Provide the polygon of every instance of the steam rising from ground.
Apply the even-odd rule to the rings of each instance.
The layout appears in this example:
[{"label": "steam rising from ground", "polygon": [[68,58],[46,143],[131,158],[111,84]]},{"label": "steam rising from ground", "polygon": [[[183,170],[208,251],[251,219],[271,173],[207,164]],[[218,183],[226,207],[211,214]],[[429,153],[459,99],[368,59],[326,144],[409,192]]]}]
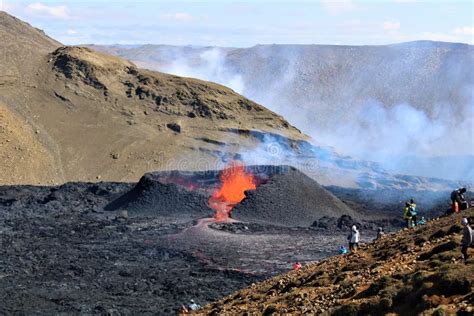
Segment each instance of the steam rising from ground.
[{"label": "steam rising from ground", "polygon": [[[230,62],[227,49],[210,48],[201,52],[197,57],[191,58],[183,56],[162,70],[178,75],[198,78],[223,84],[282,115],[291,123],[320,143],[332,146],[338,152],[359,158],[379,162],[385,168],[394,172],[459,180],[474,181],[473,124],[472,120],[474,116],[473,75],[464,76],[465,68],[451,59],[446,62],[448,82],[442,83],[450,85],[452,81],[461,87],[454,97],[463,103],[461,107],[452,105],[449,101],[435,98],[431,109],[423,109],[405,102],[386,104],[374,98],[360,99],[360,91],[354,90],[374,83],[375,78],[367,78],[364,72],[352,79],[354,83],[334,92],[331,87],[314,87],[318,93],[305,95],[305,91],[297,91],[299,97],[294,98],[293,91],[306,88],[298,84],[310,79],[311,73],[305,73],[305,67],[299,63],[299,54],[293,50],[277,51],[274,65],[252,65],[256,67],[274,67],[274,71],[265,77],[251,69],[243,70]],[[402,56],[404,72],[410,71],[409,67],[415,67],[424,56],[411,55]],[[322,97],[326,93],[337,93],[338,104],[326,104],[327,100]],[[406,100],[415,99],[416,91],[412,91],[411,95],[407,95]],[[390,69],[388,73],[397,74],[397,69]],[[265,55],[263,59],[268,61],[273,59]],[[240,66],[245,68],[245,59]],[[387,89],[392,89],[387,81]]]},{"label": "steam rising from ground", "polygon": [[225,56],[221,49],[215,48],[212,48],[204,51],[199,56],[199,60],[193,63],[193,61],[183,56],[178,56],[175,61],[164,69],[166,72],[181,76],[188,77],[197,78],[222,84],[232,89],[238,93],[243,93],[244,88],[244,84],[241,76],[230,72],[225,65]]}]

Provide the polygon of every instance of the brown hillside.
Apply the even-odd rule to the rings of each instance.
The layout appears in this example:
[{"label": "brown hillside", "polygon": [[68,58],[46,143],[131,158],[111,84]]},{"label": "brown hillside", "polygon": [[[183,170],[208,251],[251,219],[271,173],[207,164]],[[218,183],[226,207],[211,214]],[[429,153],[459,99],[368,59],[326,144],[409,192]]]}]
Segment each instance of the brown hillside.
[{"label": "brown hillside", "polygon": [[[0,37],[5,58],[0,61],[0,100],[8,111],[15,112],[27,126],[19,125],[10,125],[11,132],[19,135],[32,128],[38,136],[38,147],[28,147],[33,156],[45,157],[34,164],[25,164],[21,169],[32,177],[24,178],[6,174],[1,183],[49,183],[53,182],[109,180],[114,181],[136,181],[147,171],[170,169],[209,169],[222,159],[222,153],[229,149],[234,153],[259,146],[261,140],[248,137],[244,131],[256,130],[269,132],[293,139],[306,139],[303,135],[278,115],[222,86],[208,82],[138,69],[135,65],[123,59],[77,47],[63,47],[40,31],[1,11],[0,16]],[[7,160],[2,167],[8,170],[17,170],[17,159]],[[55,171],[39,174],[38,170],[49,170],[52,163]],[[41,147],[49,156],[34,153]]]},{"label": "brown hillside", "polygon": [[45,55],[61,45],[61,44],[48,37],[43,32],[16,18],[0,10],[0,47],[1,51],[0,60],[0,89],[10,86],[15,86],[27,84],[27,83],[35,73],[37,67],[40,59]]},{"label": "brown hillside", "polygon": [[472,251],[466,266],[461,259],[460,244],[462,229],[459,223],[462,216],[469,216],[472,224],[474,217],[474,208],[457,215],[436,219],[416,229],[405,229],[397,233],[387,235],[380,240],[362,246],[357,253],[333,257],[309,265],[298,271],[289,272],[235,293],[203,308],[197,314],[225,315],[284,314],[365,315],[369,314],[414,315],[418,314],[431,315],[436,311],[438,315],[456,313],[470,315],[474,312],[474,276],[473,272],[474,260]]},{"label": "brown hillside", "polygon": [[[17,115],[11,112],[7,107],[0,103],[0,159],[2,162],[0,165],[0,183],[4,184],[17,183],[36,183],[49,176],[53,181],[61,178],[56,172],[53,156],[41,142],[40,137],[28,124]],[[30,172],[31,169],[37,170],[34,173]]]}]

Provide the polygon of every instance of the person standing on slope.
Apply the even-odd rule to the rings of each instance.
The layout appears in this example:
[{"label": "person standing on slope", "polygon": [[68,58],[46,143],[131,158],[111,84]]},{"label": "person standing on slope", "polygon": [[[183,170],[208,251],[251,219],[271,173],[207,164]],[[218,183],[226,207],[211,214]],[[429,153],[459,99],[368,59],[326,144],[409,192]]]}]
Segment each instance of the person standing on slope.
[{"label": "person standing on slope", "polygon": [[411,227],[412,215],[411,217],[410,203],[407,202],[403,210],[403,218],[405,219],[407,226],[407,228],[409,228]]},{"label": "person standing on slope", "polygon": [[190,312],[195,311],[201,308],[201,306],[199,304],[195,303],[194,299],[191,299],[190,302],[189,306],[188,304],[188,309]]},{"label": "person standing on slope", "polygon": [[451,193],[451,205],[452,211],[453,213],[457,213],[460,211],[458,210],[463,210],[467,208],[468,206],[467,202],[465,199],[464,195],[467,191],[466,188],[461,188],[456,190]]},{"label": "person standing on slope", "polygon": [[382,227],[378,227],[377,236],[376,235],[376,240],[381,239],[385,234]]},{"label": "person standing on slope", "polygon": [[349,236],[349,249],[351,252],[355,252],[357,249],[359,242],[360,238],[360,234],[358,230],[356,225],[353,225],[351,229],[351,232]]},{"label": "person standing on slope", "polygon": [[409,205],[409,210],[411,217],[412,226],[417,226],[418,224],[417,212],[416,208],[416,204],[414,200],[412,199],[411,198]]},{"label": "person standing on slope", "polygon": [[473,247],[474,241],[473,231],[469,224],[468,219],[464,217],[461,221],[461,223],[464,227],[463,231],[462,246],[461,251],[463,255],[464,263],[467,264],[468,254],[467,252],[469,247]]}]

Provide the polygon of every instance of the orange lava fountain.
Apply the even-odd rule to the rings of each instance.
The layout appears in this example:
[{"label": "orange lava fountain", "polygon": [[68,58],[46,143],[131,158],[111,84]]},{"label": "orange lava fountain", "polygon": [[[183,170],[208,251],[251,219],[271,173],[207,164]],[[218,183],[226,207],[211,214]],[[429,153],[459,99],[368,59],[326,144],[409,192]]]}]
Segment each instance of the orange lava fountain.
[{"label": "orange lava fountain", "polygon": [[214,218],[218,221],[225,221],[229,219],[233,207],[242,201],[245,197],[245,191],[256,189],[256,182],[253,174],[247,172],[243,164],[234,160],[220,172],[221,186],[215,189],[208,201],[210,207],[216,211]]}]

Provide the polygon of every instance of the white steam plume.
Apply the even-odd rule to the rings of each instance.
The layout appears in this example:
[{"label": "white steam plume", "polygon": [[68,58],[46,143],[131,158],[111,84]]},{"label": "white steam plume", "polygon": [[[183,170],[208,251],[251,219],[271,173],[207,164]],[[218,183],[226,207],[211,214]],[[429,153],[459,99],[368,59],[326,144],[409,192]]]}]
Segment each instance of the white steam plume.
[{"label": "white steam plume", "polygon": [[[379,162],[384,167],[395,172],[463,180],[474,181],[474,168],[473,119],[474,115],[473,74],[465,76],[465,65],[452,58],[447,58],[443,65],[446,78],[431,80],[446,80],[442,84],[456,86],[454,99],[458,101],[456,106],[450,103],[452,95],[437,95],[429,109],[422,108],[409,101],[387,104],[379,99],[364,99],[360,89],[371,89],[370,85],[381,84],[369,74],[377,73],[373,68],[382,66],[361,63],[358,67],[367,67],[368,71],[349,74],[350,78],[344,78],[344,82],[352,82],[341,89],[326,85],[325,78],[319,78],[318,86],[307,92],[303,82],[312,80],[315,75],[306,69],[323,69],[331,64],[324,64],[324,58],[330,59],[331,55],[323,56],[321,61],[312,58],[311,65],[303,65],[300,61],[306,57],[296,48],[267,49],[263,47],[253,51],[264,64],[257,66],[268,71],[257,72],[239,67],[246,67],[245,60],[236,65],[229,60],[228,50],[215,48],[203,50],[196,59],[183,56],[177,59],[168,67],[160,70],[183,76],[193,77],[220,83],[284,116],[287,120],[320,143],[324,143],[334,147],[338,152],[359,158]],[[391,76],[391,80],[398,80],[400,73],[418,75],[425,78],[427,73],[417,74],[417,65],[424,63],[430,66],[422,70],[431,72],[430,63],[437,64],[437,60],[430,61],[433,55],[427,55],[425,48],[410,50],[391,47],[390,56],[384,58],[385,73]],[[405,93],[409,94],[398,99],[416,99],[418,92],[407,86]],[[325,94],[335,95],[330,104]]]},{"label": "white steam plume", "polygon": [[199,55],[199,59],[193,64],[184,56],[178,56],[176,60],[171,65],[164,67],[163,71],[180,76],[197,78],[222,84],[232,89],[238,93],[242,93],[244,88],[244,84],[241,76],[233,73],[226,68],[225,63],[225,57],[223,52],[218,48],[210,48],[212,49],[205,50]]}]

